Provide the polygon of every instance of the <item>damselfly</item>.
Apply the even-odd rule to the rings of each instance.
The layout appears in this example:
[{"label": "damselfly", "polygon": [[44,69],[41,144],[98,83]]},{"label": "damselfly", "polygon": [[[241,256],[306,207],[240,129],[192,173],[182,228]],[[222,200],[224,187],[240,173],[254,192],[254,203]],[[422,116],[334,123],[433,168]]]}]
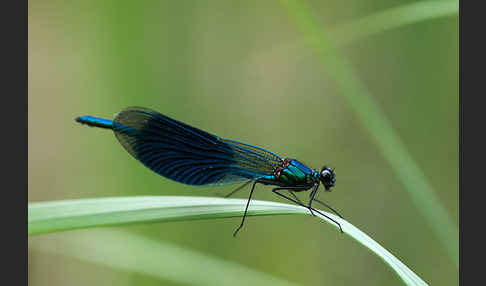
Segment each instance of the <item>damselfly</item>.
[{"label": "damselfly", "polygon": [[[337,224],[342,231],[341,225],[335,220],[312,207],[312,203],[315,201],[330,209],[340,217],[342,216],[331,207],[315,197],[321,182],[327,192],[335,185],[336,178],[334,170],[325,166],[319,171],[308,167],[295,159],[283,158],[272,152],[259,147],[228,139],[219,137],[166,116],[150,109],[138,107],[129,107],[118,113],[113,121],[90,116],[82,116],[75,119],[79,123],[113,130],[117,138],[124,148],[135,158],[151,170],[167,178],[184,184],[202,186],[217,186],[242,183],[242,185],[224,197],[229,197],[252,182],[252,186],[241,223],[232,235],[236,236],[244,223],[253,192],[256,184],[271,185],[276,186],[272,192],[309,210],[311,214],[318,213]],[[294,192],[312,190],[307,204],[302,203]],[[287,191],[288,195],[282,192]]]}]

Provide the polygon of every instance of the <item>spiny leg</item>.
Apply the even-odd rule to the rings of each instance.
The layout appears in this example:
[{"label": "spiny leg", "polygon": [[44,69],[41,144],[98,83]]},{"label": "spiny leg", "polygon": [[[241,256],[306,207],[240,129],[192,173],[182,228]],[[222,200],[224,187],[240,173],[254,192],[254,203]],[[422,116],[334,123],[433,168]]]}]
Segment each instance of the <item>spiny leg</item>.
[{"label": "spiny leg", "polygon": [[[308,207],[311,211],[312,207],[312,203],[319,187],[319,184],[316,184],[310,194],[310,198],[308,203]],[[312,211],[311,212],[312,214]]]},{"label": "spiny leg", "polygon": [[341,218],[343,218],[338,212],[329,205],[324,202],[319,200],[316,198],[314,198],[314,202],[315,201],[321,204],[329,209]]},{"label": "spiny leg", "polygon": [[248,200],[246,206],[243,218],[242,219],[240,226],[237,228],[233,234],[234,237],[236,237],[236,235],[238,232],[242,227],[244,223],[249,205],[256,183],[258,183],[258,181],[255,181],[252,186]]},{"label": "spiny leg", "polygon": [[[310,210],[311,215],[315,216],[311,209],[310,209],[302,203],[300,199],[297,197],[293,191],[297,191],[308,190],[308,188],[306,187],[280,187],[272,189],[272,192],[275,192],[275,190],[287,190],[295,199],[294,201],[286,196],[283,196],[287,199],[289,199],[297,204],[302,206]],[[279,195],[281,194],[279,193],[278,193]]]},{"label": "spiny leg", "polygon": [[307,208],[312,211],[312,210],[316,212],[330,220],[339,226],[341,233],[343,233],[342,227],[341,227],[340,223],[319,211],[315,209],[309,207],[291,198],[290,198],[283,194],[277,191],[280,190],[285,190],[289,188],[275,188],[271,191],[273,192],[280,196],[297,204],[303,207]]},{"label": "spiny leg", "polygon": [[331,211],[337,215],[341,218],[343,218],[338,212],[329,205],[321,201],[316,198],[315,197],[317,193],[317,191],[319,187],[319,185],[316,185],[310,195],[309,206],[310,208],[313,201],[317,201],[317,202],[331,210]]},{"label": "spiny leg", "polygon": [[300,200],[292,190],[288,190],[288,192],[292,195],[295,200],[302,204],[301,200]]}]

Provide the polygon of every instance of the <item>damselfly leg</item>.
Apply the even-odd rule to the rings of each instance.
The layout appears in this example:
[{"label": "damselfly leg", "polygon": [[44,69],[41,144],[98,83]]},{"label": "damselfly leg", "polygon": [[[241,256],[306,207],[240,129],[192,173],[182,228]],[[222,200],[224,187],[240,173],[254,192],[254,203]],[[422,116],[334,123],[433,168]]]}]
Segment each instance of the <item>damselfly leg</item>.
[{"label": "damselfly leg", "polygon": [[312,212],[312,211],[316,212],[330,220],[336,224],[340,229],[341,233],[343,233],[343,231],[341,225],[335,220],[326,215],[319,211],[311,207],[310,207],[298,202],[298,201],[291,198],[277,191],[280,190],[287,190],[292,189],[290,190],[295,190],[295,188],[288,188],[280,187],[278,188],[271,189],[273,190],[271,191],[278,195],[299,205],[308,209]]},{"label": "damselfly leg", "polygon": [[243,218],[242,219],[240,226],[237,228],[233,234],[234,237],[236,237],[236,235],[238,232],[242,227],[244,223],[247,213],[247,212],[251,199],[255,186],[258,182],[259,181],[254,181],[253,185],[252,186],[248,200],[246,206]]}]

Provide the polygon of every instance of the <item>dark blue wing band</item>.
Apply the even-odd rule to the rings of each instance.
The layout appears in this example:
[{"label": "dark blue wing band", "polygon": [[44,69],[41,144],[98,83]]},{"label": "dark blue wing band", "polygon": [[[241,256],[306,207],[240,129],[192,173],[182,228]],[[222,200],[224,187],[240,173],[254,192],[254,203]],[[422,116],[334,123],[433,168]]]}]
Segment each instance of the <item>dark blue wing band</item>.
[{"label": "dark blue wing band", "polygon": [[227,139],[221,138],[168,117],[150,109],[138,107],[132,107],[124,110],[117,115],[113,122],[113,129],[117,138],[125,149],[134,157],[150,169],[163,176],[181,183],[193,185],[218,185],[239,183],[264,177],[272,174],[274,167],[280,163],[281,159],[278,155],[258,147]]}]

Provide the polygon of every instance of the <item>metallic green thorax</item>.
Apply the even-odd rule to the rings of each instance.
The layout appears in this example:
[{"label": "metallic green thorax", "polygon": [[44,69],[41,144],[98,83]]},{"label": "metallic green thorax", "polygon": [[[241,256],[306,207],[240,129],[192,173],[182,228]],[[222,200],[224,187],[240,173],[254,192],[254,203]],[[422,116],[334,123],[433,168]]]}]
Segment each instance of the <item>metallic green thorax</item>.
[{"label": "metallic green thorax", "polygon": [[318,177],[319,173],[316,171],[309,168],[295,159],[291,159],[287,167],[283,169],[277,179],[280,182],[291,185],[306,185],[311,183],[315,181]]}]

